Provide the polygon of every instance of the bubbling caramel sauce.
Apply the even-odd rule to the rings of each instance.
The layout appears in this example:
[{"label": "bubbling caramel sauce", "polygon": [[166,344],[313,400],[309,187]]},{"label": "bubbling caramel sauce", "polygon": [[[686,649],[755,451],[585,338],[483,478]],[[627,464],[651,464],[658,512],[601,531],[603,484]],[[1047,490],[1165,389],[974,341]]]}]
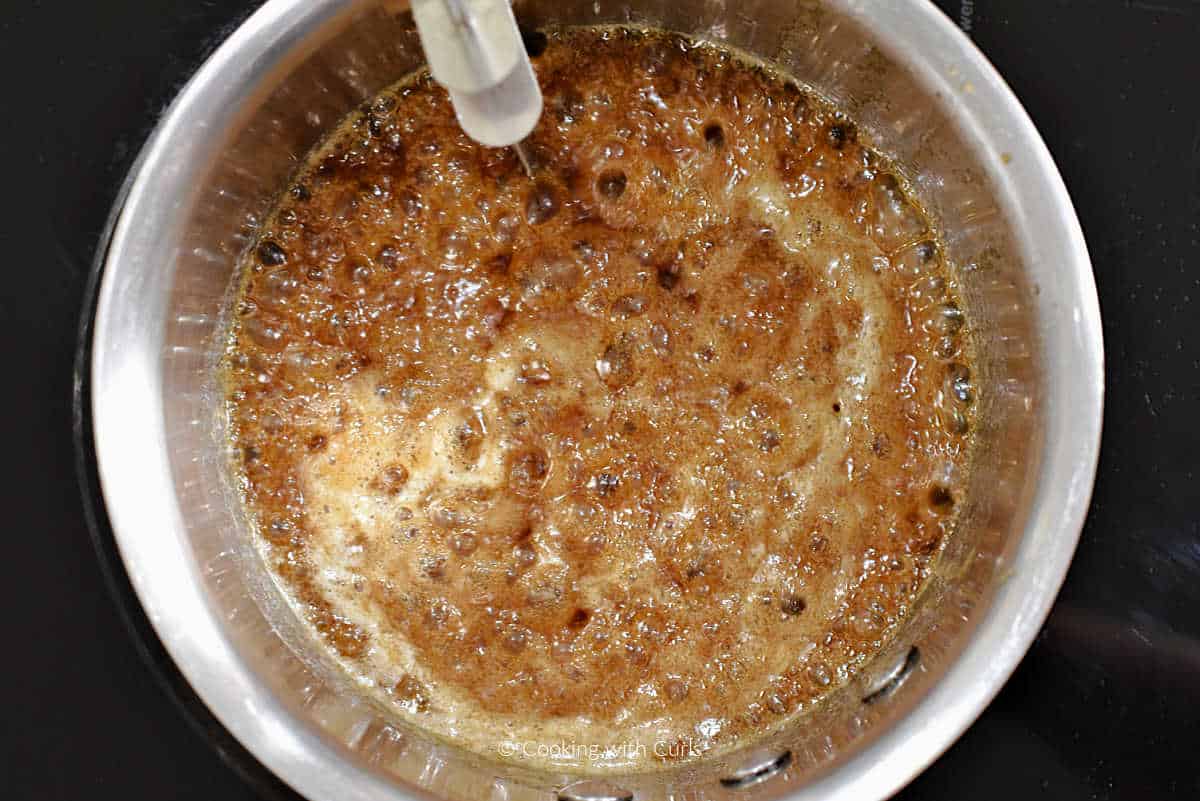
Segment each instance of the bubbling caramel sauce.
[{"label": "bubbling caramel sauce", "polygon": [[297,607],[344,666],[401,718],[485,754],[505,743],[573,743],[610,752],[576,768],[635,767],[696,756],[768,730],[846,681],[904,619],[953,523],[968,464],[971,388],[964,320],[931,223],[911,201],[889,163],[858,140],[853,122],[793,83],[717,47],[663,33],[587,28],[556,31],[535,63],[547,110],[529,142],[532,181],[510,150],[481,148],[461,134],[443,91],[421,74],[385,92],[334,130],[279,201],[248,261],[231,328],[226,374],[237,469],[267,556]]}]

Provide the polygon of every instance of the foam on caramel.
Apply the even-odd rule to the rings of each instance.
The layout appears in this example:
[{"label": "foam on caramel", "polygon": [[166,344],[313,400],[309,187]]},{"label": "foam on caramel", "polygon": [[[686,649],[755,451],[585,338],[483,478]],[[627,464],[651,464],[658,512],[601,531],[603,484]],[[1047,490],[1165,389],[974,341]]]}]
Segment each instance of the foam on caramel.
[{"label": "foam on caramel", "polygon": [[714,47],[675,36],[609,28],[556,31],[535,65],[548,110],[530,140],[536,178],[526,179],[511,151],[482,148],[462,135],[443,92],[422,75],[387,91],[336,129],[281,199],[249,261],[232,328],[227,369],[231,415],[246,499],[283,586],[332,652],[398,717],[492,756],[503,743],[572,743],[613,748],[612,756],[573,768],[636,767],[701,755],[777,725],[845,681],[905,617],[951,524],[965,484],[972,392],[962,315],[933,230],[886,161],[858,141],[852,122],[796,85]]}]

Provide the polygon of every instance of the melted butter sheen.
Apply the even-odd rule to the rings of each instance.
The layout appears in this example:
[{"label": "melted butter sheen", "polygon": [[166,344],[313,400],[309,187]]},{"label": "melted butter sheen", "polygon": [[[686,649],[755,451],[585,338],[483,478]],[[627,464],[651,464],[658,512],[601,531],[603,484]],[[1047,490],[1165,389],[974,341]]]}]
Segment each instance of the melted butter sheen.
[{"label": "melted butter sheen", "polygon": [[535,64],[548,109],[529,143],[537,176],[527,179],[511,151],[480,148],[460,133],[444,93],[422,75],[386,92],[336,130],[280,201],[248,263],[231,333],[227,372],[231,413],[246,497],[270,560],[299,608],[339,659],[402,718],[487,754],[504,741],[648,746],[583,768],[688,758],[766,730],[843,683],[906,615],[954,518],[965,476],[971,388],[963,320],[933,232],[881,158],[858,142],[851,122],[793,85],[720,50],[676,37],[613,29],[556,33]]}]

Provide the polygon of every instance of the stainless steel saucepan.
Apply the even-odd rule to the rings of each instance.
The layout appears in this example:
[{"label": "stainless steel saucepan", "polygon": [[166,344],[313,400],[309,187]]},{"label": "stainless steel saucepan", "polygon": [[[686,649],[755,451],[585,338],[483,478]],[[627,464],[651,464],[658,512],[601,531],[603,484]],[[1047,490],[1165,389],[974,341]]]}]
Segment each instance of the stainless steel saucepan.
[{"label": "stainless steel saucepan", "polygon": [[213,371],[233,275],[258,223],[300,157],[343,115],[420,64],[420,51],[406,3],[371,0],[269,0],[214,53],[167,110],[136,164],[111,240],[95,319],[92,370],[94,443],[105,501],[132,584],[165,646],[194,688],[225,726],[269,768],[310,799],[640,799],[881,799],[899,789],[953,742],[1000,689],[1038,632],[1067,570],[1087,508],[1097,460],[1103,386],[1101,327],[1088,255],[1070,200],[1044,144],[1015,97],[972,43],[926,0],[517,0],[517,16],[530,25],[618,22],[662,27],[737,46],[780,66],[848,110],[868,138],[907,167],[920,200],[940,218],[978,337],[979,456],[960,526],[915,610],[888,649],[824,703],[748,749],[666,771],[586,780],[478,758],[390,721],[314,648],[262,565],[227,478],[224,427]]}]

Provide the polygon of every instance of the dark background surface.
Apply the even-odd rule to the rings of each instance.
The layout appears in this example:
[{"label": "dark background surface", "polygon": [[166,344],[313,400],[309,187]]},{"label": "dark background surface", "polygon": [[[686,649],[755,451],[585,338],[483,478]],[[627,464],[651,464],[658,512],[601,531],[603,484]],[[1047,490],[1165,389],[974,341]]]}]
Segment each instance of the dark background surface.
[{"label": "dark background surface", "polygon": [[[941,0],[940,5],[974,38],[1019,95],[1050,146],[1078,208],[1094,263],[1104,320],[1108,373],[1103,450],[1094,501],[1073,566],[1046,628],[1000,696],[951,750],[900,795],[904,799],[1141,799],[1200,798],[1200,533],[1195,471],[1200,451],[1200,349],[1194,341],[1200,304],[1200,3],[1195,0]],[[97,560],[76,473],[71,426],[72,367],[80,312],[94,251],[124,174],[163,107],[211,49],[254,7],[252,0],[115,0],[85,4],[34,1],[8,4],[0,18],[0,58],[3,159],[0,169],[0,327],[8,386],[3,393],[9,457],[0,496],[7,521],[0,567],[0,632],[6,656],[0,671],[0,762],[6,799],[247,799],[286,795],[195,703],[151,636],[118,568],[105,580],[105,565],[116,565],[101,525]]]}]

